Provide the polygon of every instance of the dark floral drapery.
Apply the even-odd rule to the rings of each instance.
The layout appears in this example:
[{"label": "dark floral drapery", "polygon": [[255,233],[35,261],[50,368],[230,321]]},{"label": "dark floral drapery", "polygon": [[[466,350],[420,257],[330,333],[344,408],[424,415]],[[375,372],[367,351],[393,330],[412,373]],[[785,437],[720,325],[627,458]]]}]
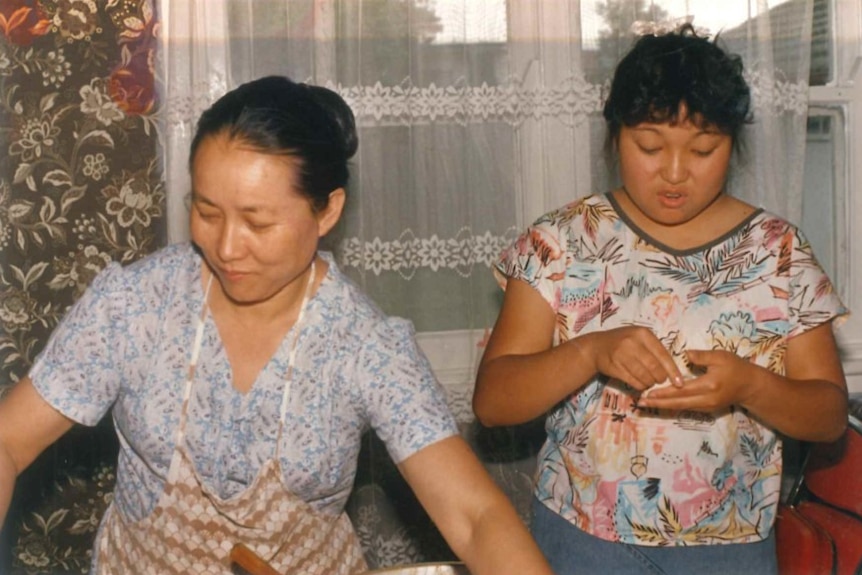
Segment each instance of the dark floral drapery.
[{"label": "dark floral drapery", "polygon": [[[156,78],[154,62],[158,24],[152,0],[0,0],[0,143],[5,151],[0,157],[0,395],[25,374],[66,309],[109,261],[130,262],[165,244],[164,187],[158,157]],[[75,429],[47,452],[18,480],[13,506],[0,539],[0,573],[81,573],[89,567],[89,542],[112,489],[115,449],[113,432],[107,423],[94,429]]]}]

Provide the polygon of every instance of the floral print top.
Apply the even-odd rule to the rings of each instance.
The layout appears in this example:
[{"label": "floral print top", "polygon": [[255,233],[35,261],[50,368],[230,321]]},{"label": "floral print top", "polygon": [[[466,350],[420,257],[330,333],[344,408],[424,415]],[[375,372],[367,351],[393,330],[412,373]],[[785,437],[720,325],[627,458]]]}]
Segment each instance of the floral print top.
[{"label": "floral print top", "polygon": [[[539,292],[556,313],[555,345],[587,333],[632,325],[650,327],[682,367],[684,349],[724,349],[777,373],[783,373],[783,357],[788,339],[847,313],[800,231],[780,218],[759,209],[733,230],[705,246],[685,251],[674,250],[653,240],[627,220],[610,195],[591,195],[541,217],[504,252],[494,271],[504,288],[508,277],[523,280]],[[551,411],[546,422],[547,439],[539,455],[536,491],[539,500],[579,528],[602,539],[649,546],[753,542],[769,536],[780,494],[781,438],[737,407],[714,413],[637,408],[637,393],[620,381],[598,376]]]},{"label": "floral print top", "polygon": [[[169,247],[126,268],[113,263],[101,273],[60,324],[29,374],[38,392],[60,412],[79,423],[94,425],[111,409],[120,444],[114,504],[128,517],[139,520],[152,510],[161,494],[173,451],[194,334],[203,302],[200,256],[189,243]],[[335,265],[330,254],[320,253],[329,263],[328,275],[309,302],[299,336],[284,429],[278,450],[286,487],[320,512],[340,513],[352,488],[363,431],[373,427],[397,463],[429,444],[458,433],[443,392],[415,341],[412,323],[384,315]],[[246,395],[232,388],[230,365],[212,317],[208,315],[191,395],[185,441],[195,466],[207,488],[225,499],[245,490],[263,463],[274,455],[290,345],[293,339],[292,329]]]}]

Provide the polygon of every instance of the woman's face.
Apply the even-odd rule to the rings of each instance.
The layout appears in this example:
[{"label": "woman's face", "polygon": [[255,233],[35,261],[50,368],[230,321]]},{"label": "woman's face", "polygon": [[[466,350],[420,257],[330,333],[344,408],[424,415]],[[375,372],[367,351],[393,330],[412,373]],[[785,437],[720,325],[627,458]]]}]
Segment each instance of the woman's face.
[{"label": "woman's face", "polygon": [[618,149],[622,182],[631,201],[646,218],[659,225],[674,226],[689,222],[709,208],[723,192],[732,150],[732,138],[710,127],[699,127],[688,119],[683,107],[677,123],[642,123],[631,127],[623,126],[618,137]]},{"label": "woman's face", "polygon": [[190,223],[192,240],[200,248],[207,263],[219,281],[226,296],[235,303],[251,304],[269,301],[282,297],[294,297],[299,283],[304,291],[304,282],[294,282],[304,276],[316,252],[319,238],[329,232],[339,218],[345,193],[339,189],[332,193],[328,207],[317,213],[313,211],[309,200],[298,191],[299,173],[295,158],[266,154],[249,148],[244,142],[221,133],[206,137],[200,144],[192,163],[192,201]]}]

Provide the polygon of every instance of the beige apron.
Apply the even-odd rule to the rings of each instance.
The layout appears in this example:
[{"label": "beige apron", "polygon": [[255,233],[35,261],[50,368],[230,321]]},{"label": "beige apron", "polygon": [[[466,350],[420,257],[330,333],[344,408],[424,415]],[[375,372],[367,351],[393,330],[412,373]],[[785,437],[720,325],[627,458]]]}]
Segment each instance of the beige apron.
[{"label": "beige apron", "polygon": [[223,499],[208,491],[197,475],[184,445],[184,438],[188,406],[197,358],[200,351],[207,308],[205,295],[192,353],[175,447],[164,489],[153,512],[139,521],[131,521],[113,506],[109,508],[100,531],[97,573],[117,575],[208,574],[228,575],[232,573],[229,555],[234,544],[243,543],[281,573],[301,575],[345,575],[365,572],[367,568],[353,528],[345,512],[335,516],[318,512],[283,486],[278,454],[299,332],[315,274],[313,263],[309,281],[295,326],[281,408],[281,418],[274,457],[263,464],[258,474],[246,490],[228,499]]}]

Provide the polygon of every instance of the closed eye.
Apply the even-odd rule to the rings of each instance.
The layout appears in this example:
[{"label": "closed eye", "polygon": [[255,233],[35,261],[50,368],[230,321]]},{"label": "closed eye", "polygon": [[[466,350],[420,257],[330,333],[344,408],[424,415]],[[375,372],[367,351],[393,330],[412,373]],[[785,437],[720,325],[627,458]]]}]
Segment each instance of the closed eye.
[{"label": "closed eye", "polygon": [[648,155],[654,155],[661,151],[661,147],[647,147],[642,145],[638,145],[638,148],[644,153]]},{"label": "closed eye", "polygon": [[696,149],[692,151],[696,156],[703,157],[708,157],[718,148],[714,147],[706,150],[700,150]]},{"label": "closed eye", "polygon": [[200,218],[204,220],[209,221],[213,220],[219,217],[219,212],[214,210],[208,209],[203,209],[199,203],[195,203],[194,208]]},{"label": "closed eye", "polygon": [[263,231],[273,226],[273,224],[269,223],[258,223],[250,222],[249,225],[250,228],[255,231]]}]

